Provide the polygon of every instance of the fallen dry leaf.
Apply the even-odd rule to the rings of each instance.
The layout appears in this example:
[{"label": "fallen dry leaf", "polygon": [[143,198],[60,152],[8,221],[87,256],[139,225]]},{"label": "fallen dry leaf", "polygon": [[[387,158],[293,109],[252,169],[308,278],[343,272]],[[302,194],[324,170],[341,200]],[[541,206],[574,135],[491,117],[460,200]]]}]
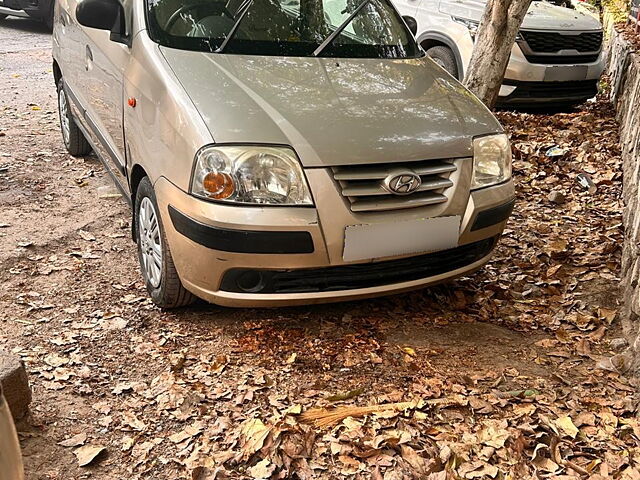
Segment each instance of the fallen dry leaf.
[{"label": "fallen dry leaf", "polygon": [[73,454],[77,457],[78,465],[81,467],[87,466],[94,462],[103,452],[106,452],[106,448],[102,446],[89,445],[85,445],[75,450]]},{"label": "fallen dry leaf", "polygon": [[84,444],[87,438],[87,434],[85,433],[80,433],[58,443],[58,445],[60,445],[66,447],[74,447],[79,446]]}]

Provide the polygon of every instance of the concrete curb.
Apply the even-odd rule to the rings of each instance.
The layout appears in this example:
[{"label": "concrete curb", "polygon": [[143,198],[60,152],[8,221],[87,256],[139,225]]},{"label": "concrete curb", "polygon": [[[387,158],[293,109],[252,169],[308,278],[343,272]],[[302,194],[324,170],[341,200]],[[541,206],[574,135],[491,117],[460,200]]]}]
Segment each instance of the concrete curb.
[{"label": "concrete curb", "polygon": [[13,355],[0,351],[0,383],[3,392],[13,416],[16,421],[23,418],[28,412],[31,399],[31,391],[29,386],[28,377],[24,364],[21,359]]}]

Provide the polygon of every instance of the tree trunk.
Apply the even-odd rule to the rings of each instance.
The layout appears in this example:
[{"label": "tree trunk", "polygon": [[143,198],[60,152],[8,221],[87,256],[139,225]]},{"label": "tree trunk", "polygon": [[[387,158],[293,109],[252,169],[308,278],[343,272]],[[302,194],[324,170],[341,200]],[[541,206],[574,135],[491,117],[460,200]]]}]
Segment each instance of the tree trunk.
[{"label": "tree trunk", "polygon": [[466,86],[484,102],[490,109],[495,105],[509,59],[511,50],[521,24],[532,0],[488,0],[487,5],[478,29],[473,52],[464,82]]}]

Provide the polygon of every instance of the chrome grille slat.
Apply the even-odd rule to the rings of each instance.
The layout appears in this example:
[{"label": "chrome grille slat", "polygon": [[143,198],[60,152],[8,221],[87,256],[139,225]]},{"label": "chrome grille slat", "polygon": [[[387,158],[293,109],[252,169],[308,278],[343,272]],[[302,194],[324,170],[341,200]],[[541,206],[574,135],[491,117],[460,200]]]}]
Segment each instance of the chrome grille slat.
[{"label": "chrome grille slat", "polygon": [[[448,177],[457,170],[457,166],[450,160],[429,160],[423,161],[394,163],[375,165],[362,165],[333,167],[333,176],[339,185],[341,193],[350,203],[351,211],[356,212],[376,212],[420,207],[448,202],[448,198],[443,192],[454,185],[454,181]],[[392,193],[383,186],[383,182],[389,175],[405,171],[414,173],[420,176],[421,184],[414,192],[406,195],[400,195]]]},{"label": "chrome grille slat", "polygon": [[[369,182],[350,186],[342,189],[342,194],[349,197],[354,196],[383,195],[389,195],[390,193],[381,186],[379,182]],[[454,184],[451,180],[437,177],[437,178],[424,181],[416,191],[416,193],[432,190],[447,188]]]},{"label": "chrome grille slat", "polygon": [[450,163],[435,161],[431,162],[417,162],[421,165],[412,166],[411,163],[388,164],[377,166],[362,165],[350,167],[336,167],[334,170],[334,178],[339,181],[385,179],[394,169],[410,169],[419,175],[428,175],[452,172],[456,170],[456,166]]},{"label": "chrome grille slat", "polygon": [[430,192],[425,195],[416,194],[400,197],[401,196],[375,197],[371,200],[354,200],[351,205],[351,210],[355,212],[378,211],[394,210],[399,209],[412,208],[437,204],[442,203],[447,201],[447,197],[442,194],[432,193]]}]

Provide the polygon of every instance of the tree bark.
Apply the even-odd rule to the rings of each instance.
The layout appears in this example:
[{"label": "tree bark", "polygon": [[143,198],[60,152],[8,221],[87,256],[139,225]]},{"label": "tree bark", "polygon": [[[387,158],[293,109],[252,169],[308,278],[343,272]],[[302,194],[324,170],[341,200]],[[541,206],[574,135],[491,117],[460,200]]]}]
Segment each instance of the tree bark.
[{"label": "tree bark", "polygon": [[464,81],[465,85],[489,107],[491,108],[495,105],[514,43],[520,26],[532,0],[488,0],[478,31],[471,60]]}]

